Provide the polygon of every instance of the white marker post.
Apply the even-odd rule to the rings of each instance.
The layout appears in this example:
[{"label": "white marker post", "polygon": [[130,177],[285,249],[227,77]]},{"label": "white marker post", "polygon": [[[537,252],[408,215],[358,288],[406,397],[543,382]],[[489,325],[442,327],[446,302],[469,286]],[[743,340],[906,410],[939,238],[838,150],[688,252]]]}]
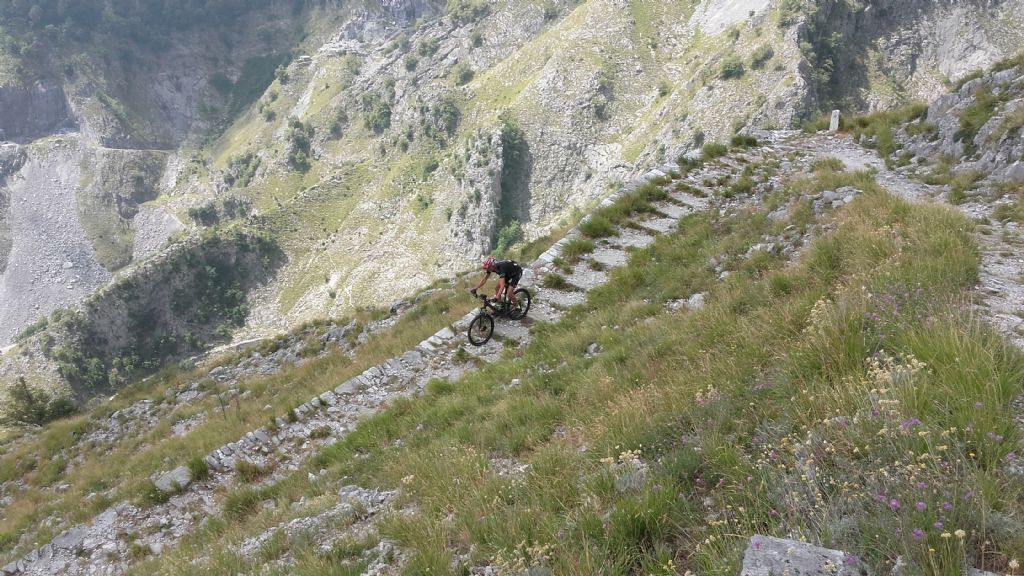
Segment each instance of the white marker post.
[{"label": "white marker post", "polygon": [[839,128],[840,122],[840,110],[834,110],[832,113],[830,125],[829,132],[837,132]]}]

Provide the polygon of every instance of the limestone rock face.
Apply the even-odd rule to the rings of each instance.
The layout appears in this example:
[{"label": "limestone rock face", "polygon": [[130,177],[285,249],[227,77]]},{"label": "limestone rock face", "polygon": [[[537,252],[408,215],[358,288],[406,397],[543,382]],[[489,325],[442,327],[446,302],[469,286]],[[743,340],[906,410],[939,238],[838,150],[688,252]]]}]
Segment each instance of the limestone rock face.
[{"label": "limestone rock face", "polygon": [[72,129],[75,124],[63,86],[52,84],[36,84],[28,87],[10,86],[0,86],[0,140],[7,139],[33,138],[46,135],[61,129]]},{"label": "limestone rock face", "polygon": [[[979,172],[991,176],[995,181],[1004,180],[1024,181],[1024,134],[1015,124],[1024,112],[1024,68],[1016,66],[966,82],[960,89],[940,96],[929,107],[926,117],[915,126],[916,130],[902,130],[898,136],[903,146],[901,154],[906,153],[916,158],[918,162],[937,162],[944,157],[954,162],[954,172]],[[991,112],[974,134],[963,129],[962,117],[986,105],[983,101],[990,102]]]},{"label": "limestone rock face", "polygon": [[819,42],[817,52],[829,52],[834,61],[835,71],[828,85],[815,87],[818,101],[837,100],[853,106],[874,109],[885,109],[913,100],[930,101],[946,92],[949,80],[957,81],[972,72],[989,67],[1002,58],[1013,54],[1024,41],[1024,29],[1019,24],[1019,16],[1024,10],[1024,0],[1007,0],[996,2],[935,2],[931,0],[885,0],[854,4],[838,0],[817,2],[818,11],[805,28],[805,38],[813,44],[835,34],[842,38],[842,45],[832,51]]}]

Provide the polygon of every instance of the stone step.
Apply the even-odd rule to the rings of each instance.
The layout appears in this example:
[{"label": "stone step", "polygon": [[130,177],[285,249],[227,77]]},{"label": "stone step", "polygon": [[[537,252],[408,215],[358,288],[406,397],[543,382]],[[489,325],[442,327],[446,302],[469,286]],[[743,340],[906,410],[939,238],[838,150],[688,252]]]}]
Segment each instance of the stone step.
[{"label": "stone step", "polygon": [[637,221],[636,223],[642,227],[658,234],[671,234],[678,230],[678,219],[672,218],[653,218],[647,220]]},{"label": "stone step", "polygon": [[578,291],[563,291],[546,288],[542,288],[534,296],[534,301],[541,300],[556,308],[565,309],[581,304],[586,300],[586,294]]},{"label": "stone step", "polygon": [[678,204],[667,202],[660,202],[658,203],[652,204],[657,211],[667,217],[677,221],[693,211],[687,206],[682,206]]},{"label": "stone step", "polygon": [[610,238],[605,241],[606,244],[623,248],[636,248],[640,249],[645,248],[654,243],[656,236],[647,231],[624,226],[617,227],[618,235]]},{"label": "stone step", "polygon": [[609,268],[614,268],[624,266],[628,261],[629,254],[624,250],[608,247],[597,248],[591,255],[591,259]]},{"label": "stone step", "polygon": [[528,343],[531,339],[529,327],[526,323],[502,318],[495,321],[494,337],[506,342],[512,339],[520,345]]}]

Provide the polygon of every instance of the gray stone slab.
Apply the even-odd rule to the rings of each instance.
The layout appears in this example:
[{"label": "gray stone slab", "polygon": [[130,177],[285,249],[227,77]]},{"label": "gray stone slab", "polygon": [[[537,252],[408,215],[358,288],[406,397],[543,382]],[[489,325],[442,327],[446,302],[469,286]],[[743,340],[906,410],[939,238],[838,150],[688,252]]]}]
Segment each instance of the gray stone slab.
[{"label": "gray stone slab", "polygon": [[667,202],[654,203],[654,208],[659,212],[669,218],[676,220],[680,219],[692,212],[692,209]]},{"label": "gray stone slab", "polygon": [[597,270],[593,270],[589,262],[585,261],[579,263],[573,268],[572,272],[566,279],[569,283],[585,290],[589,290],[597,286],[602,285],[607,282],[609,278],[607,273]]},{"label": "gray stone slab", "polygon": [[402,355],[401,359],[403,363],[410,367],[414,367],[422,365],[424,361],[423,356],[421,353],[415,350],[412,350]]},{"label": "gray stone slab", "polygon": [[359,383],[355,378],[350,378],[349,380],[343,383],[334,389],[335,394],[339,396],[348,396],[355,393],[355,391],[358,387]]},{"label": "gray stone slab", "polygon": [[154,482],[157,489],[166,493],[173,493],[188,486],[192,480],[191,472],[187,466],[181,466],[158,477]]},{"label": "gray stone slab", "polygon": [[502,319],[495,322],[494,337],[507,341],[512,339],[520,344],[528,343],[531,338],[529,328],[521,322]]},{"label": "gray stone slab", "polygon": [[855,556],[801,542],[756,535],[751,537],[743,559],[741,576],[775,576],[786,574],[793,576],[864,576],[871,573]]},{"label": "gray stone slab", "polygon": [[540,300],[535,296],[527,318],[531,319],[535,322],[556,322],[563,316],[563,312],[554,308],[550,303],[545,300]]},{"label": "gray stone slab", "polygon": [[655,218],[647,220],[639,221],[636,223],[644,228],[660,234],[667,234],[675,232],[678,228],[678,220],[671,218]]},{"label": "gray stone slab", "polygon": [[[669,194],[671,198],[681,203],[689,206],[698,211],[702,211],[706,209],[708,205],[708,200],[705,198],[701,198],[688,193],[676,191]],[[711,191],[700,186],[694,186],[698,189],[709,195],[710,195]]]},{"label": "gray stone slab", "polygon": [[534,300],[540,299],[557,308],[567,308],[581,304],[585,301],[586,297],[585,293],[576,291],[570,292],[541,288]]},{"label": "gray stone slab", "polygon": [[75,551],[81,549],[83,541],[88,533],[87,527],[81,526],[75,526],[62,534],[54,538],[52,542],[53,547],[60,549]]},{"label": "gray stone slab", "polygon": [[628,260],[628,253],[622,250],[611,248],[597,248],[594,252],[591,257],[595,261],[607,267],[614,268],[624,266]]},{"label": "gray stone slab", "polygon": [[618,227],[619,235],[608,240],[609,245],[620,247],[639,248],[646,248],[655,242],[656,236],[646,231],[636,229],[627,227]]}]

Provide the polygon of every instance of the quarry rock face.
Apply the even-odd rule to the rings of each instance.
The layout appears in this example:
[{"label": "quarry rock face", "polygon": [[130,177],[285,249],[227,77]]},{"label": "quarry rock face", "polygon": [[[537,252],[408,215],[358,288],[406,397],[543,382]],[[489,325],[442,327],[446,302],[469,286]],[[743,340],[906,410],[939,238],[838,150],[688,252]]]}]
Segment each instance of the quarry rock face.
[{"label": "quarry rock face", "polygon": [[61,85],[37,83],[31,86],[0,86],[0,140],[29,139],[44,136],[63,129],[73,129],[75,124],[65,91]]}]

